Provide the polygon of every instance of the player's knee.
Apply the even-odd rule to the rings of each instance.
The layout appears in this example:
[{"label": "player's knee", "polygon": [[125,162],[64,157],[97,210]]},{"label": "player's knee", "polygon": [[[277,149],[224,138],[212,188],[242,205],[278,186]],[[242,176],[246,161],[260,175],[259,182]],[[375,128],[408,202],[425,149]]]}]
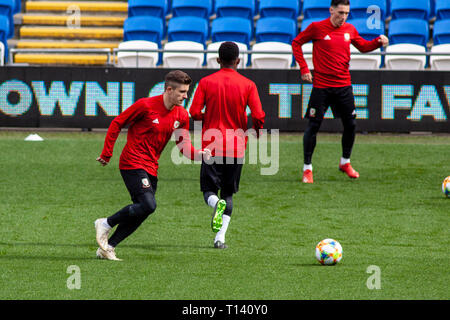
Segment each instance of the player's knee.
[{"label": "player's knee", "polygon": [[217,195],[213,192],[211,191],[207,191],[203,193],[204,200],[207,205],[209,205],[209,200],[210,196]]},{"label": "player's knee", "polygon": [[343,119],[343,125],[345,130],[355,130],[356,128],[356,120],[354,118],[351,118],[347,119]]},{"label": "player's knee", "polygon": [[224,197],[224,199],[226,202],[226,207],[224,213],[226,215],[227,215],[231,216],[233,208],[233,203],[232,196],[228,196]]},{"label": "player's knee", "polygon": [[311,132],[317,133],[319,131],[321,124],[322,121],[317,119],[310,119],[308,123],[307,131],[308,129]]},{"label": "player's knee", "polygon": [[146,217],[151,214],[156,210],[156,202],[154,197],[152,193],[147,192],[140,196],[139,201],[138,210],[136,210],[136,215],[140,217]]}]

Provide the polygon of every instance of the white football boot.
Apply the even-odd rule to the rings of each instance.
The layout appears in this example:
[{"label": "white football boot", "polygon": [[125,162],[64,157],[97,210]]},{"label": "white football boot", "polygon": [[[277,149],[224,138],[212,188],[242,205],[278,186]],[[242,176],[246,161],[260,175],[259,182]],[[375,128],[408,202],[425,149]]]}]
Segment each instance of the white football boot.
[{"label": "white football boot", "polygon": [[113,248],[108,249],[110,250],[104,250],[100,248],[98,248],[96,254],[99,259],[104,259],[118,261],[122,261],[122,259],[117,258],[115,253],[115,249]]},{"label": "white football boot", "polygon": [[100,218],[95,221],[94,226],[95,224],[96,234],[96,240],[101,249],[102,249],[107,252],[108,248],[108,236],[111,229],[106,227],[105,224],[107,224],[106,222],[106,218]]}]

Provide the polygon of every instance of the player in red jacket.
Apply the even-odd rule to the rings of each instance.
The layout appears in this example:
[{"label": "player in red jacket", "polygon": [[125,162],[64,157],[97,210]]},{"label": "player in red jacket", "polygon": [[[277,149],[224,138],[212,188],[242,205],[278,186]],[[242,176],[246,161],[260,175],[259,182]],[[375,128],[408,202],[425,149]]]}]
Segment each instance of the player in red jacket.
[{"label": "player in red jacket", "polygon": [[[213,232],[217,232],[214,242],[214,247],[220,249],[228,248],[225,242],[225,236],[231,216],[233,205],[232,197],[238,190],[247,141],[247,118],[246,107],[250,107],[253,126],[258,135],[263,126],[265,116],[255,83],[237,72],[237,67],[240,61],[238,46],[232,42],[225,42],[220,45],[218,63],[222,66],[220,70],[200,80],[190,110],[190,114],[194,120],[202,120],[202,147],[211,150],[212,156],[211,161],[202,161],[200,177],[200,182],[205,202],[214,209],[211,224]],[[221,199],[219,199],[219,189]]]},{"label": "player in red jacket", "polygon": [[[155,97],[140,99],[124,111],[112,121],[107,132],[102,153],[97,159],[104,167],[112,157],[114,145],[122,128],[129,124],[126,144],[120,156],[119,167],[124,182],[131,196],[133,204],[128,205],[110,217],[95,220],[96,239],[100,247],[97,251],[97,257],[112,260],[119,260],[115,253],[115,247],[138,228],[141,223],[156,210],[155,195],[157,184],[158,159],[173,133],[178,147],[185,156],[192,160],[201,160],[204,155],[207,160],[211,154],[209,150],[196,150],[192,145],[189,134],[189,114],[181,105],[186,98],[192,80],[187,74],[179,70],[168,72],[165,78],[165,89],[163,94]],[[112,236],[108,239],[109,232],[117,224],[117,228]]]},{"label": "player in red jacket", "polygon": [[[307,127],[304,134],[303,143],[304,158],[303,177],[302,182],[307,183],[313,183],[312,164],[312,157],[316,143],[316,137],[327,108],[331,106],[335,118],[340,117],[344,128],[342,138],[342,155],[339,165],[339,170],[343,171],[351,178],[359,178],[359,173],[354,170],[350,163],[350,157],[355,139],[356,125],[355,119],[356,115],[349,68],[350,54],[350,44],[353,44],[360,52],[368,52],[389,44],[388,38],[382,35],[371,41],[367,41],[360,36],[354,26],[346,22],[350,9],[349,0],[331,0],[330,17],[324,20],[312,23],[292,41],[292,47],[295,58],[299,64],[302,80],[314,83],[305,117],[309,119]],[[309,70],[302,51],[302,45],[310,41],[313,41],[313,52],[314,80]]]}]

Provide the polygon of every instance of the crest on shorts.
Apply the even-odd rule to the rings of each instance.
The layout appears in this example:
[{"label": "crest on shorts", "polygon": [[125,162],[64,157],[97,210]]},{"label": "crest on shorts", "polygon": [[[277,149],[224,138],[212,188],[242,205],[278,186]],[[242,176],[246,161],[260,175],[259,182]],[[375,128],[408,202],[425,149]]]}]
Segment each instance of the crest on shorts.
[{"label": "crest on shorts", "polygon": [[143,188],[149,188],[150,186],[149,180],[146,178],[144,178],[140,181],[142,181],[142,184]]},{"label": "crest on shorts", "polygon": [[180,123],[180,122],[176,120],[174,123],[173,127],[175,128],[173,129],[177,129],[179,127]]},{"label": "crest on shorts", "polygon": [[311,117],[315,117],[316,113],[316,109],[314,108],[310,108],[309,115]]}]

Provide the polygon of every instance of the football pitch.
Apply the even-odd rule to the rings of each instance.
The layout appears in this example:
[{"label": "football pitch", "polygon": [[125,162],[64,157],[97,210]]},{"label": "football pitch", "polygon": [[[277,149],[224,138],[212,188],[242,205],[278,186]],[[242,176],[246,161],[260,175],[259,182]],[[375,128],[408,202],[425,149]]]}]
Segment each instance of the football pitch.
[{"label": "football pitch", "polygon": [[[336,169],[341,152],[340,135],[320,133],[313,160],[315,184],[301,184],[302,150],[302,135],[281,134],[279,138],[279,167],[275,175],[261,175],[262,163],[244,165],[239,192],[234,198],[234,209],[227,237],[228,250],[213,249],[214,236],[210,227],[211,209],[205,205],[199,186],[199,164],[174,164],[171,158],[174,142],[170,142],[160,160],[156,210],[138,230],[117,247],[118,262],[96,259],[94,219],[111,215],[129,203],[129,195],[118,172],[118,159],[127,136],[120,134],[111,164],[103,168],[95,160],[103,148],[104,132],[39,132],[45,142],[25,142],[24,138],[31,132],[0,131],[0,299],[114,299],[217,300],[242,299],[246,300],[373,299],[449,299],[449,229],[450,199],[446,199],[441,191],[441,183],[450,173],[450,135],[415,136],[411,135],[357,135],[351,162],[362,177],[352,181]],[[343,247],[343,259],[337,266],[321,266],[314,258],[314,246],[324,238],[337,239]]]}]

